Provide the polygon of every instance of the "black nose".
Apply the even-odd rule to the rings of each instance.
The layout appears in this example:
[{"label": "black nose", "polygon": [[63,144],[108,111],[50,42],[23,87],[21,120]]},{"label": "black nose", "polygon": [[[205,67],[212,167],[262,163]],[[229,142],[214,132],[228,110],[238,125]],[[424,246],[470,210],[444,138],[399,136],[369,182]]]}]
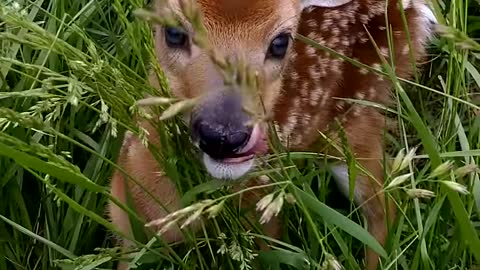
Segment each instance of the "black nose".
[{"label": "black nose", "polygon": [[230,91],[211,95],[202,102],[192,115],[191,121],[192,127],[192,134],[195,141],[199,142],[200,149],[214,159],[222,159],[230,157],[238,152],[242,147],[246,145],[253,130],[251,126],[247,124],[250,118],[243,109],[242,104],[242,100],[240,96],[234,92]]},{"label": "black nose", "polygon": [[246,144],[250,137],[251,130],[246,127],[241,127],[231,128],[231,126],[225,126],[217,124],[213,124],[205,122],[200,123],[198,128],[199,144],[200,149],[206,153],[211,157],[215,159],[222,159],[230,157],[239,151]]}]

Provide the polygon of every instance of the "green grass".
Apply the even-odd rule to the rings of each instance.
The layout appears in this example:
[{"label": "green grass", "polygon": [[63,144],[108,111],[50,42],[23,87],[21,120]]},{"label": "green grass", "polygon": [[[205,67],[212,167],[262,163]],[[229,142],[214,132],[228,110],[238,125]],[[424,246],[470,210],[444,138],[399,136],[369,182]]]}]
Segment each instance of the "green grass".
[{"label": "green grass", "polygon": [[[269,239],[258,230],[246,231],[242,212],[235,208],[241,193],[233,194],[220,182],[207,178],[192,158],[186,134],[167,136],[181,122],[173,119],[157,125],[168,147],[159,152],[151,146],[170,177],[176,181],[183,194],[182,203],[194,206],[188,216],[199,214],[204,210],[220,211],[196,237],[186,230],[186,243],[176,243],[166,246],[150,234],[135,235],[136,247],[126,253],[114,248],[114,229],[106,216],[105,207],[110,197],[108,184],[125,131],[130,130],[142,137],[144,133],[131,119],[145,112],[134,104],[146,93],[168,95],[167,83],[163,80],[160,94],[146,84],[149,61],[154,55],[149,25],[133,17],[133,11],[144,6],[144,1],[132,0],[19,1],[19,9],[9,0],[0,0],[0,205],[0,269],[106,269],[114,267],[117,260],[130,258],[143,269],[194,269],[247,269],[257,263],[267,264],[275,270],[280,262],[294,269],[327,269],[335,258],[347,269],[361,269],[364,245],[368,245],[383,254],[382,269],[480,269],[480,184],[478,166],[480,151],[480,45],[476,42],[480,35],[480,7],[478,1],[434,0],[435,13],[441,24],[448,26],[429,45],[429,58],[412,81],[399,81],[385,64],[385,72],[395,84],[396,106],[389,108],[389,115],[397,119],[397,129],[386,133],[387,157],[398,161],[388,170],[385,188],[398,207],[399,217],[392,225],[388,244],[384,251],[366,231],[359,211],[339,196],[329,174],[320,166],[323,158],[307,153],[273,154],[266,169],[273,180],[274,204],[283,201],[280,217],[288,227],[281,240]],[[251,240],[256,238],[269,240],[276,248],[261,253]],[[435,193],[433,198],[411,197],[427,191]],[[131,220],[140,227],[144,222],[131,211]],[[411,149],[417,149],[414,155],[408,155]],[[295,204],[288,203],[294,197]]]}]

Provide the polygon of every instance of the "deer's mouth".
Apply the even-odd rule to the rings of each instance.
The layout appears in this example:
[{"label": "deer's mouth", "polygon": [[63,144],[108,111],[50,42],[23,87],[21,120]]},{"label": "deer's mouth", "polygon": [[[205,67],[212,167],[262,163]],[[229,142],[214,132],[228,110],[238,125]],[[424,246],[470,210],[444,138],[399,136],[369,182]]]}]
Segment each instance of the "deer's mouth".
[{"label": "deer's mouth", "polygon": [[234,154],[230,157],[220,160],[221,162],[228,163],[238,163],[246,161],[250,159],[253,159],[256,155],[260,155],[264,154],[267,150],[267,144],[265,136],[263,131],[257,124],[254,128],[246,145],[241,148],[238,152]]},{"label": "deer's mouth", "polygon": [[269,150],[265,133],[259,125],[256,125],[253,130],[246,144],[234,154],[226,158],[220,159],[215,159],[203,152],[203,161],[209,174],[216,178],[221,179],[234,180],[240,178],[251,170],[254,166],[254,161],[256,156],[264,155]]}]

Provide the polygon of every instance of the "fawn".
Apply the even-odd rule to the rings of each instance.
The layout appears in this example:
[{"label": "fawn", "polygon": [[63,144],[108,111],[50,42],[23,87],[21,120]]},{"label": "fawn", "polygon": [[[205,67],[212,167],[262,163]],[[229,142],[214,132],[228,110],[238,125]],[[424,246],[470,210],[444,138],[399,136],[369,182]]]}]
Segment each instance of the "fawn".
[{"label": "fawn", "polygon": [[[387,205],[382,191],[383,179],[381,162],[383,154],[382,135],[384,116],[374,108],[347,103],[339,98],[361,99],[385,104],[389,101],[391,85],[387,78],[363,68],[356,67],[329,54],[292,38],[299,33],[348,57],[375,68],[380,68],[381,61],[372,39],[386,60],[393,54],[396,74],[407,79],[412,73],[411,56],[417,61],[423,57],[435,18],[426,4],[420,0],[393,0],[197,0],[210,44],[215,50],[233,60],[241,56],[257,71],[258,85],[257,94],[261,97],[264,109],[277,128],[278,136],[288,149],[319,152],[326,148],[319,141],[320,134],[336,121],[340,121],[352,150],[359,162],[370,174],[357,174],[354,195],[355,203],[362,204],[362,213],[366,217],[369,231],[381,244],[385,244],[387,233],[386,220],[395,218],[392,205]],[[255,158],[268,152],[265,122],[249,125],[251,118],[242,108],[248,97],[242,96],[237,89],[227,86],[212,61],[201,48],[192,43],[192,26],[182,13],[179,0],[167,0],[167,4],[182,21],[182,27],[155,26],[155,43],[158,60],[168,79],[174,95],[180,98],[190,98],[202,95],[202,98],[185,118],[190,128],[191,137],[203,155],[200,159],[209,174],[216,178],[234,180],[244,175],[254,167]],[[181,207],[174,183],[158,172],[162,171],[149,151],[137,137],[127,134],[117,163],[140,182],[173,212]],[[138,213],[148,221],[164,217],[167,213],[133,183],[125,183],[120,171],[115,171],[112,179],[111,193],[125,204],[128,192]],[[127,214],[115,205],[110,203],[110,217],[119,230],[127,234],[132,234]],[[343,193],[348,194],[349,185],[347,166],[333,166],[334,177]],[[379,262],[378,254],[367,248],[366,269],[376,269]],[[183,239],[180,229],[173,228],[161,236],[168,242]],[[151,144],[159,145],[160,141],[152,127],[145,123]],[[387,27],[392,31],[394,52],[390,52],[388,44]],[[402,16],[402,5],[409,32],[408,36]],[[152,79],[152,85],[159,83]],[[385,19],[388,14],[388,26]]]}]

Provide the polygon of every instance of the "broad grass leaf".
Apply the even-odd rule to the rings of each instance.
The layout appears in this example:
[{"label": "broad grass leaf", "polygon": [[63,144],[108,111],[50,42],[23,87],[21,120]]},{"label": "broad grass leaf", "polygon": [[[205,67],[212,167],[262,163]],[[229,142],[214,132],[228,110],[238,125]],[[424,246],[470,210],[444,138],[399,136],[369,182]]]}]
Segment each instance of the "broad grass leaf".
[{"label": "broad grass leaf", "polygon": [[74,254],[53,242],[39,235],[12,221],[4,216],[0,214],[0,219],[14,228],[20,232],[40,242],[57,251],[62,254],[68,258],[72,259],[76,257]]},{"label": "broad grass leaf", "polygon": [[36,171],[48,174],[62,181],[81,186],[90,191],[99,193],[105,191],[105,188],[96,184],[81,174],[74,172],[69,169],[62,167],[57,164],[53,164],[42,160],[38,158],[33,156],[17,150],[2,143],[0,143],[0,155],[8,157],[14,160],[21,165],[26,168],[30,168]]},{"label": "broad grass leaf", "polygon": [[387,257],[387,254],[385,250],[371,234],[359,225],[336,211],[326,205],[297,187],[294,187],[297,195],[297,200],[302,202],[305,207],[307,207],[310,212],[320,216],[325,223],[336,226],[368,246],[378,253],[381,257]]}]

